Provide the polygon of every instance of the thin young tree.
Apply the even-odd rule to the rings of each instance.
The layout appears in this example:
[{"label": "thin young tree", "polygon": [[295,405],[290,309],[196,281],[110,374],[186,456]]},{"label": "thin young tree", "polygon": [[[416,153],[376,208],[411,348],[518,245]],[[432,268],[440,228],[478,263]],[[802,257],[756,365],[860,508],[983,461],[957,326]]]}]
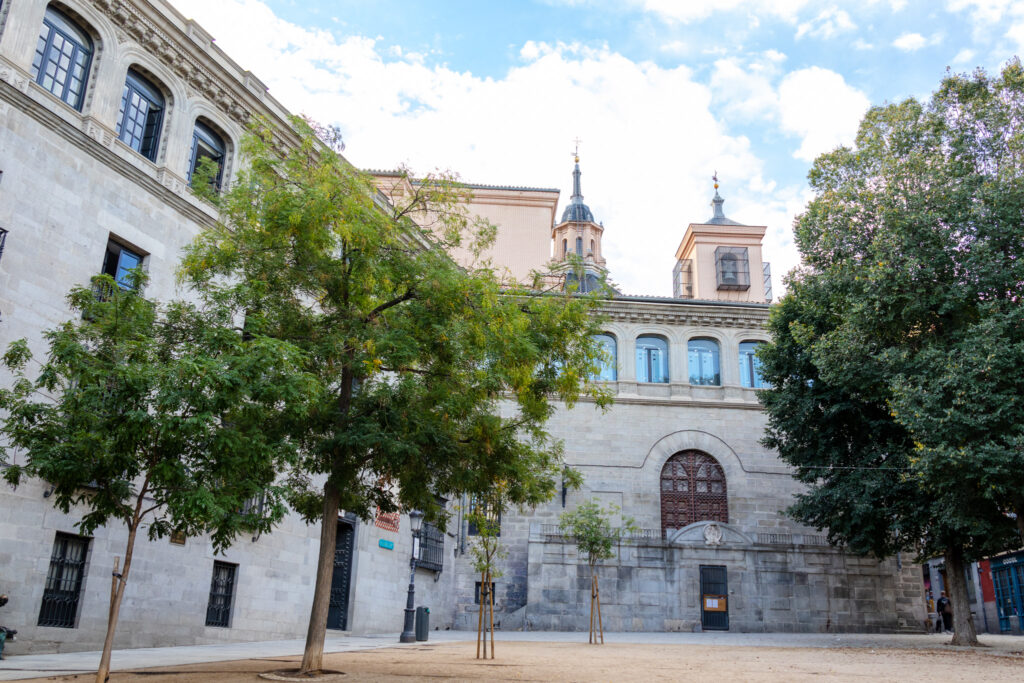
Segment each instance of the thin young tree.
[{"label": "thin young tree", "polygon": [[337,133],[294,120],[297,145],[279,145],[274,131],[258,122],[243,144],[248,169],[217,202],[223,221],[200,237],[184,259],[182,278],[200,290],[213,291],[246,311],[252,328],[302,348],[306,373],[317,377],[318,393],[296,435],[303,454],[290,479],[292,505],[310,522],[320,522],[320,552],[302,673],[321,670],[339,509],[367,518],[374,510],[419,509],[437,518],[435,496],[490,490],[497,481],[507,482],[507,497],[515,503],[535,504],[552,496],[561,475],[561,447],[543,428],[558,399],[570,406],[585,391],[605,405],[608,395],[587,383],[600,354],[590,337],[599,331],[593,311],[598,299],[554,292],[543,295],[499,278],[485,262],[461,268],[447,254],[455,246],[480,254],[495,228],[470,218],[465,207],[466,189],[448,175],[408,179],[407,191],[388,203],[368,178],[355,170],[338,154]]},{"label": "thin young tree", "polygon": [[[0,438],[7,482],[16,485],[27,477],[38,477],[53,485],[52,502],[65,513],[82,515],[77,525],[84,535],[112,522],[121,522],[127,529],[123,566],[116,566],[105,638],[97,678],[102,683],[108,677],[111,651],[123,596],[130,577],[138,534],[147,523],[150,540],[178,531],[190,536],[209,533],[215,552],[226,548],[241,531],[267,531],[285,512],[282,489],[275,484],[275,475],[295,456],[286,405],[301,405],[310,386],[298,365],[299,352],[284,341],[243,333],[235,327],[236,312],[224,306],[200,308],[179,301],[162,308],[139,294],[146,277],[135,271],[120,285],[107,275],[95,278],[92,287],[76,287],[67,298],[76,317],[45,334],[49,352],[33,379],[26,374],[32,356],[24,339],[11,344],[2,361],[15,378],[12,387],[0,389]],[[267,499],[265,506],[243,508],[245,500],[261,495]]]},{"label": "thin young tree", "polygon": [[597,501],[592,499],[579,504],[575,509],[563,513],[560,517],[560,531],[566,536],[573,539],[580,555],[585,556],[590,572],[591,582],[590,595],[589,642],[595,644],[604,644],[603,623],[600,610],[600,589],[597,568],[601,562],[614,557],[616,545],[637,527],[630,517],[622,517],[621,526],[612,526],[613,518],[622,511],[617,505],[611,504],[606,508],[601,506]]},{"label": "thin young tree", "polygon": [[500,497],[490,496],[478,496],[477,501],[489,500],[491,504],[476,504],[465,517],[476,529],[477,535],[470,548],[475,570],[480,573],[480,605],[478,615],[477,648],[477,659],[481,658],[481,644],[484,659],[488,659],[487,650],[487,640],[490,635],[490,658],[494,659],[494,620],[493,616],[494,602],[494,581],[504,574],[499,564],[508,556],[507,548],[500,540],[500,517],[503,510]]}]

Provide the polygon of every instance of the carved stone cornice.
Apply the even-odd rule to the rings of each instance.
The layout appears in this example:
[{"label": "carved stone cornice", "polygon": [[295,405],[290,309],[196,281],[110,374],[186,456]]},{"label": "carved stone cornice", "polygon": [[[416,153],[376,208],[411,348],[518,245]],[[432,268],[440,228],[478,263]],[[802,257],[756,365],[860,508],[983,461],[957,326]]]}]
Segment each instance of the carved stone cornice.
[{"label": "carved stone cornice", "polygon": [[294,144],[297,139],[290,137],[290,128],[287,124],[288,112],[268,94],[266,86],[252,74],[239,68],[213,42],[213,38],[194,21],[186,20],[163,2],[137,2],[133,0],[91,0],[92,4],[112,21],[120,37],[125,36],[162,62],[181,78],[187,88],[212,103],[238,125],[245,127],[254,113],[272,120],[276,133],[285,137],[281,142]]},{"label": "carved stone cornice", "polygon": [[733,304],[726,302],[698,302],[667,298],[663,300],[642,300],[616,299],[601,305],[600,310],[609,320],[617,322],[660,324],[675,326],[745,328],[763,329],[766,325],[769,313],[767,305]]}]

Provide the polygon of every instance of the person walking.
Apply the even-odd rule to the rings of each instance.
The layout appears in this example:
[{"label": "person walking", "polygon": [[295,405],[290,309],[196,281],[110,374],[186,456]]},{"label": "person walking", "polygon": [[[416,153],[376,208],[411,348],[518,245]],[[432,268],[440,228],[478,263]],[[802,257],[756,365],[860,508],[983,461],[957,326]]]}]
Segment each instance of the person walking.
[{"label": "person walking", "polygon": [[941,591],[941,595],[936,604],[936,608],[942,622],[945,633],[953,633],[953,615],[951,602],[947,596],[945,591]]}]

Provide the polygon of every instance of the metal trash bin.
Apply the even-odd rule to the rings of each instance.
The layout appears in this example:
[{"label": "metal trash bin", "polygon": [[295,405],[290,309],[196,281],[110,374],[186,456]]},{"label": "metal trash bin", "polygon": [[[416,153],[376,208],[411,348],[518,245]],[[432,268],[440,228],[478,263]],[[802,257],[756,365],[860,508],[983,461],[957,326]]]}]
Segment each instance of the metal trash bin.
[{"label": "metal trash bin", "polygon": [[429,633],[429,620],[430,610],[428,607],[420,606],[416,608],[415,621],[415,633],[416,641],[427,641]]}]

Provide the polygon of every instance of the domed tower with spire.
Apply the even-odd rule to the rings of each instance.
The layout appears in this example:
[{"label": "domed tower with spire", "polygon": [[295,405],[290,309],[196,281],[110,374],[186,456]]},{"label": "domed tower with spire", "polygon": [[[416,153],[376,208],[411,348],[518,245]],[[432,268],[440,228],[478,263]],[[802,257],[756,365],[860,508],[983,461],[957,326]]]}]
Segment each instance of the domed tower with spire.
[{"label": "domed tower with spire", "polygon": [[[561,216],[561,221],[552,228],[552,239],[554,246],[554,266],[552,270],[557,273],[565,273],[567,283],[580,282],[578,291],[585,292],[592,291],[607,274],[606,261],[602,254],[601,241],[603,233],[603,225],[597,223],[591,210],[583,201],[578,149],[574,155],[575,166],[573,173],[573,193]],[[583,270],[583,279],[579,280],[579,274],[572,271],[580,265]]]},{"label": "domed tower with spire", "polygon": [[716,172],[713,176],[715,194],[712,200],[713,216],[703,223],[690,223],[675,254],[677,261],[673,271],[673,294],[675,298],[750,302],[770,302],[772,297],[769,263],[763,261],[762,242],[767,226],[744,225],[725,216],[723,209],[724,200],[718,192],[719,184]]}]

